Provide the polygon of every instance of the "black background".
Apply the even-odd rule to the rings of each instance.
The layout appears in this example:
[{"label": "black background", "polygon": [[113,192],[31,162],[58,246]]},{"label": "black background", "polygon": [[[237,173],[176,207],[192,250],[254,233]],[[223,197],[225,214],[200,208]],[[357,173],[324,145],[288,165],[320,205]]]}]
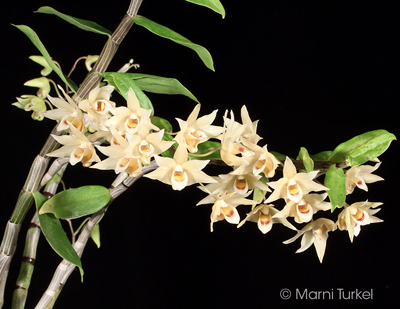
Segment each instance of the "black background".
[{"label": "black background", "polygon": [[[203,115],[219,108],[217,124],[222,124],[222,113],[231,108],[239,120],[241,105],[245,103],[253,120],[259,119],[260,145],[268,144],[268,148],[295,157],[302,145],[312,153],[328,150],[358,134],[375,129],[385,129],[398,135],[398,70],[399,8],[387,2],[319,1],[222,1],[227,12],[225,20],[210,10],[180,0],[158,1],[144,0],[139,13],[178,32],[209,50],[215,61],[215,73],[206,68],[193,51],[153,35],[143,28],[134,25],[109,68],[115,71],[132,57],[140,66],[138,72],[177,78],[201,101]],[[333,232],[329,237],[324,261],[320,265],[314,247],[295,255],[301,241],[284,246],[281,242],[293,236],[293,232],[277,225],[265,236],[251,222],[239,229],[225,222],[216,223],[212,234],[209,230],[210,205],[194,206],[204,196],[194,185],[179,193],[158,182],[144,179],[115,201],[101,223],[101,246],[99,250],[90,240],[82,258],[85,276],[82,284],[77,270],[72,274],[56,303],[56,308],[187,308],[195,305],[206,308],[262,308],[271,305],[280,307],[323,306],[330,307],[338,303],[341,307],[386,304],[396,301],[399,293],[398,238],[399,213],[397,155],[400,149],[396,140],[381,158],[383,163],[377,172],[385,181],[369,185],[369,193],[359,191],[348,199],[349,203],[366,200],[384,203],[377,216],[386,222],[363,227],[352,245],[346,232]],[[35,92],[22,83],[39,75],[40,67],[27,58],[38,51],[21,32],[9,24],[26,24],[35,30],[53,58],[67,71],[79,56],[99,53],[107,38],[80,30],[54,16],[31,13],[41,6],[48,5],[66,14],[94,21],[113,31],[128,7],[129,1],[43,1],[35,0],[28,3],[14,1],[3,4],[1,16],[2,46],[2,142],[3,181],[0,226],[5,226],[31,164],[54,124],[50,119],[39,123],[31,120],[30,114],[11,106],[17,96]],[[48,284],[60,259],[41,238],[27,308],[33,308]],[[176,116],[185,120],[195,104],[186,97],[149,94],[157,115],[168,118],[177,129]],[[76,166],[67,170],[65,181],[67,187],[94,184],[109,185],[115,176],[112,171],[104,172]],[[335,300],[281,300],[279,292],[284,288],[314,291],[335,291]],[[8,281],[5,309],[10,306],[12,289],[18,270],[26,228],[24,223]],[[349,291],[373,289],[373,300],[338,301],[338,287]],[[85,70],[82,66],[71,76],[78,84]],[[242,218],[249,209],[242,205],[239,209]],[[212,175],[228,171],[208,169]],[[112,99],[122,104],[117,94]]]}]

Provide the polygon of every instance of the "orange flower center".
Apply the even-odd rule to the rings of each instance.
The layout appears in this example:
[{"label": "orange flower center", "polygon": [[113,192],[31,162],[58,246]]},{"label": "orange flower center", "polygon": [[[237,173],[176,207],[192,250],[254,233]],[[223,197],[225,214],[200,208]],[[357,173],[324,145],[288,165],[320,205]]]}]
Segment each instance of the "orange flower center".
[{"label": "orange flower center", "polygon": [[183,171],[174,171],[174,175],[173,176],[176,181],[179,182],[183,181],[185,179],[185,175]]},{"label": "orange flower center", "polygon": [[93,105],[93,109],[97,112],[100,113],[105,111],[106,107],[106,103],[100,100],[96,101]]},{"label": "orange flower center", "polygon": [[139,125],[139,119],[135,118],[128,118],[128,119],[126,123],[126,125],[129,127],[127,128],[134,129]]},{"label": "orange flower center", "polygon": [[268,211],[268,214],[266,214],[261,211],[260,212],[259,219],[261,224],[264,225],[268,225],[271,221],[271,215]]},{"label": "orange flower center", "polygon": [[309,204],[302,204],[304,205],[299,205],[297,206],[300,213],[305,214],[309,213],[309,212],[311,208]]},{"label": "orange flower center", "polygon": [[294,185],[289,185],[288,187],[288,191],[290,195],[295,196],[299,194],[300,193],[300,189],[298,185],[299,184],[292,184]]},{"label": "orange flower center", "polygon": [[357,209],[357,212],[353,215],[354,219],[356,219],[358,221],[363,221],[365,217],[365,215],[363,211],[359,209]]},{"label": "orange flower center", "polygon": [[81,131],[83,127],[83,123],[81,119],[74,117],[70,116],[66,116],[68,117],[65,117],[63,123],[66,125],[68,125],[68,122],[72,124],[74,127],[80,131]]}]

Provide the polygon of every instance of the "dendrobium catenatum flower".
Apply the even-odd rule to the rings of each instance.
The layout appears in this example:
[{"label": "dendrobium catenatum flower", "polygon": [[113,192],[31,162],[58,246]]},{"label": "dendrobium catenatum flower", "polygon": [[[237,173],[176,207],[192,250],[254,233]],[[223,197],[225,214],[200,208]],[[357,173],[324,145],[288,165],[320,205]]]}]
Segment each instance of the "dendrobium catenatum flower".
[{"label": "dendrobium catenatum flower", "polygon": [[218,137],[221,141],[221,146],[220,155],[222,159],[226,165],[235,167],[242,166],[247,166],[249,163],[247,158],[242,156],[243,157],[236,156],[236,154],[249,155],[254,154],[241,144],[238,144],[239,138],[246,129],[246,125],[241,125],[234,121],[234,115],[231,110],[231,119],[227,118],[227,112],[225,113],[224,120],[224,128],[226,128],[222,135]]},{"label": "dendrobium catenatum flower", "polygon": [[243,105],[241,109],[241,114],[242,124],[245,125],[245,129],[243,133],[238,137],[241,142],[246,141],[253,144],[257,144],[260,139],[262,139],[256,132],[259,119],[253,122],[250,118],[248,111],[245,105]]},{"label": "dendrobium catenatum flower", "polygon": [[46,76],[50,74],[52,71],[52,69],[43,56],[42,56],[33,55],[28,58],[35,62],[43,66],[43,68],[40,73],[41,73],[42,76]]},{"label": "dendrobium catenatum flower", "polygon": [[97,62],[97,61],[99,57],[99,55],[87,55],[85,61],[85,65],[87,70],[90,71],[92,70],[92,64],[96,62]]},{"label": "dendrobium catenatum flower", "polygon": [[131,177],[137,177],[140,173],[142,169],[142,164],[140,160],[140,155],[136,152],[135,154],[134,148],[137,146],[133,143],[130,143],[134,137],[133,135],[128,135],[128,140],[124,138],[112,127],[109,127],[116,141],[115,143],[110,146],[96,146],[97,149],[108,157],[100,162],[91,167],[102,170],[114,170],[118,174],[122,172],[126,172]]},{"label": "dendrobium catenatum flower", "polygon": [[254,208],[251,212],[247,214],[246,218],[239,223],[238,228],[242,226],[246,221],[256,222],[259,229],[264,235],[271,230],[274,223],[280,223],[293,230],[297,230],[293,225],[284,218],[275,216],[279,211],[275,209],[273,204],[267,205],[261,204]]},{"label": "dendrobium catenatum flower", "polygon": [[327,192],[322,194],[309,194],[304,196],[299,202],[295,202],[290,200],[288,202],[282,210],[275,215],[276,218],[280,217],[284,218],[289,217],[294,217],[295,222],[300,223],[310,222],[313,216],[317,211],[323,210],[323,211],[331,209],[331,203],[324,201],[327,196]]},{"label": "dendrobium catenatum flower", "polygon": [[115,107],[115,103],[109,100],[112,92],[113,92],[114,88],[113,86],[105,86],[101,87],[97,86],[97,87],[90,91],[87,99],[83,100],[79,103],[79,108],[80,108],[87,113],[90,129],[89,127],[89,131],[106,130],[104,123],[109,117],[109,111]]},{"label": "dendrobium catenatum flower", "polygon": [[327,239],[328,237],[328,232],[333,231],[334,229],[335,223],[331,220],[324,218],[320,218],[311,222],[298,232],[295,236],[290,239],[283,242],[284,244],[288,244],[293,242],[302,236],[301,247],[295,252],[298,253],[303,252],[309,248],[313,244],[314,244],[319,260],[321,264],[325,253]]},{"label": "dendrobium catenatum flower", "polygon": [[40,77],[28,81],[23,84],[26,86],[39,88],[37,92],[37,96],[43,98],[47,97],[46,96],[50,91],[50,84],[48,78],[44,77]]},{"label": "dendrobium catenatum flower", "polygon": [[280,163],[280,161],[276,159],[276,157],[267,150],[267,145],[261,147],[255,144],[250,143],[247,141],[242,141],[243,145],[249,149],[255,154],[248,158],[249,164],[246,169],[248,172],[252,172],[254,175],[258,175],[262,173],[268,178],[274,177],[276,169]]},{"label": "dendrobium catenatum flower", "polygon": [[145,176],[151,179],[158,180],[164,183],[171,185],[174,190],[181,190],[190,185],[197,183],[214,183],[218,181],[209,176],[201,170],[209,163],[209,160],[193,160],[187,161],[188,157],[186,146],[180,143],[175,152],[173,159],[168,157],[154,156],[155,159],[159,167]]},{"label": "dendrobium catenatum flower", "polygon": [[217,109],[208,115],[203,116],[199,118],[198,117],[200,109],[200,104],[197,104],[189,116],[186,121],[176,118],[179,124],[180,130],[175,139],[180,143],[184,141],[189,152],[194,153],[198,151],[198,144],[202,143],[206,141],[210,138],[218,136],[223,132],[224,128],[217,126],[213,126],[212,123],[216,117]]},{"label": "dendrobium catenatum flower", "polygon": [[267,199],[265,203],[271,202],[281,198],[285,199],[285,202],[289,200],[297,203],[307,194],[312,191],[316,191],[329,190],[328,188],[312,180],[318,175],[318,171],[314,171],[306,173],[297,173],[296,168],[291,160],[287,156],[283,168],[283,177],[277,181],[267,183],[269,186],[275,189],[271,195]]},{"label": "dendrobium catenatum flower", "polygon": [[353,166],[347,171],[345,175],[346,179],[346,193],[351,194],[356,186],[361,189],[368,191],[367,183],[373,183],[378,181],[385,180],[381,177],[371,173],[380,167],[381,161],[374,166],[366,165],[359,165]]},{"label": "dendrobium catenatum flower", "polygon": [[158,127],[152,124],[150,120],[151,110],[140,107],[140,104],[134,91],[130,88],[127,95],[127,107],[122,106],[115,108],[111,109],[111,111],[114,116],[109,119],[104,123],[106,127],[112,126],[121,132],[123,131],[129,134],[134,134],[138,132],[140,128],[141,124],[145,123],[149,130],[159,131]]},{"label": "dendrobium catenatum flower", "polygon": [[202,187],[198,187],[203,191],[209,193],[209,195],[196,204],[196,206],[206,204],[213,204],[210,219],[211,219],[210,228],[211,232],[213,232],[213,224],[218,221],[225,220],[232,224],[238,224],[240,220],[240,217],[237,211],[236,207],[240,205],[254,205],[258,202],[251,200],[245,198],[252,193],[251,191],[244,195],[239,195],[235,192],[231,191],[222,191],[217,194],[212,194],[210,190],[215,188],[215,184],[210,184],[204,188]]},{"label": "dendrobium catenatum flower", "polygon": [[224,190],[227,191],[233,191],[241,195],[245,195],[250,190],[255,188],[259,188],[261,190],[270,192],[271,191],[266,184],[260,182],[261,176],[256,176],[250,173],[246,173],[244,167],[240,167],[226,175],[218,175],[222,180],[220,186],[212,193],[217,193]]},{"label": "dendrobium catenatum flower", "polygon": [[21,97],[17,98],[17,102],[11,104],[17,107],[26,111],[32,111],[32,115],[31,115],[33,119],[41,121],[45,117],[41,114],[46,111],[46,105],[44,99],[34,95],[22,95]]},{"label": "dendrobium catenatum flower", "polygon": [[383,204],[379,202],[367,202],[360,202],[354,203],[346,208],[339,214],[337,224],[336,222],[337,227],[341,230],[347,230],[352,243],[354,237],[359,235],[362,225],[367,225],[371,223],[383,222],[384,221],[372,215],[381,210],[379,209],[371,209]]},{"label": "dendrobium catenatum flower", "polygon": [[64,99],[54,97],[54,98],[47,94],[47,97],[51,104],[58,108],[50,110],[41,113],[44,117],[55,120],[59,121],[57,128],[58,131],[69,130],[69,124],[71,124],[80,131],[85,132],[86,129],[85,124],[85,120],[82,112],[75,103],[60,87],[60,89],[63,93],[67,101],[63,100]]},{"label": "dendrobium catenatum flower", "polygon": [[69,124],[70,135],[59,136],[55,135],[51,135],[54,139],[64,146],[52,152],[47,154],[47,156],[54,157],[70,157],[69,161],[71,165],[75,165],[79,162],[81,162],[83,166],[88,167],[94,162],[98,162],[101,160],[97,155],[94,147],[92,143],[91,136],[87,137],[80,131],[71,124]]}]

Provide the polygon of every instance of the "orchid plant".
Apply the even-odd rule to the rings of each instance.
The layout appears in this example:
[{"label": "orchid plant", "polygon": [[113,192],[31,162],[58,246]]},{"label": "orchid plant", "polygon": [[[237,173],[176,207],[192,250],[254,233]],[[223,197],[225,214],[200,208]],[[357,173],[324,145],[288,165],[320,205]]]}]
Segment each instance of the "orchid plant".
[{"label": "orchid plant", "polygon": [[[32,221],[20,274],[13,297],[13,308],[24,308],[33,268],[31,261],[36,257],[36,248],[41,230],[54,250],[63,260],[57,269],[51,282],[36,308],[51,308],[71,272],[78,266],[83,280],[83,270],[80,257],[89,238],[99,244],[99,223],[107,209],[116,198],[142,177],[161,182],[180,192],[193,185],[205,193],[201,201],[192,201],[193,205],[210,205],[210,231],[217,229],[217,222],[225,221],[239,228],[248,222],[254,222],[261,233],[266,234],[278,223],[293,231],[293,237],[282,243],[287,244],[302,238],[298,252],[303,252],[314,244],[319,261],[322,263],[329,234],[335,231],[347,231],[351,242],[360,234],[361,226],[383,221],[374,216],[379,210],[380,202],[354,201],[351,194],[357,189],[368,191],[367,185],[384,179],[374,174],[381,164],[379,158],[397,137],[383,129],[366,132],[340,144],[331,151],[325,151],[312,155],[302,146],[296,158],[270,150],[274,146],[267,145],[257,133],[258,120],[252,120],[245,104],[240,111],[240,122],[235,117],[236,111],[226,111],[222,117],[223,126],[214,125],[218,110],[206,115],[201,115],[201,106],[193,94],[176,79],[130,72],[136,65],[131,62],[123,65],[118,72],[107,72],[108,65],[126,34],[134,23],[147,29],[157,35],[194,50],[209,69],[213,70],[213,61],[208,51],[168,28],[137,14],[142,0],[132,0],[127,13],[114,33],[93,22],[68,16],[49,7],[41,7],[37,12],[55,15],[82,29],[108,36],[108,41],[99,56],[83,56],[88,74],[79,87],[64,73],[48,53],[35,32],[26,25],[15,26],[26,34],[41,54],[29,57],[43,67],[40,77],[28,81],[24,84],[38,89],[36,94],[21,95],[13,105],[31,113],[34,120],[52,119],[57,123],[33,164],[6,228],[0,250],[0,304],[4,299],[4,289],[10,264],[17,244],[19,230],[31,205],[37,209]],[[116,178],[109,188],[91,185],[65,190],[57,190],[65,169],[78,164],[94,169],[115,171]],[[184,95],[196,102],[192,111],[185,121],[176,117],[176,125],[159,116],[145,92]],[[224,8],[218,0],[186,0],[192,3],[207,7],[225,17]],[[74,220],[84,218],[79,228],[72,232],[72,243],[65,233],[59,220]],[[216,175],[207,174],[216,165],[226,166],[228,173]],[[64,86],[57,85],[47,77],[52,73],[57,74]],[[247,209],[247,215],[241,219],[238,208]]]}]

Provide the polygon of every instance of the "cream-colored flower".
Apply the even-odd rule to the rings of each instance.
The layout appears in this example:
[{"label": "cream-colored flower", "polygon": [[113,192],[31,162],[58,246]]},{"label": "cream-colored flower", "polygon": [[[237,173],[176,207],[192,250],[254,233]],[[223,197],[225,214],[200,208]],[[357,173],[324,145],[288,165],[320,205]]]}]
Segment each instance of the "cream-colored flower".
[{"label": "cream-colored flower", "polygon": [[318,171],[314,171],[307,173],[297,173],[296,168],[291,160],[287,156],[286,158],[283,170],[283,177],[277,181],[268,183],[269,186],[275,189],[271,195],[268,198],[265,203],[268,203],[284,197],[285,201],[290,200],[295,202],[299,202],[305,195],[312,191],[316,191],[329,190],[328,188],[322,185],[317,183],[312,180],[317,176]]},{"label": "cream-colored flower", "polygon": [[[211,219],[210,228],[211,232],[213,232],[213,224],[218,221],[225,220],[232,224],[238,224],[240,220],[240,217],[237,211],[236,207],[240,205],[254,205],[258,202],[251,200],[245,198],[252,193],[251,191],[244,195],[239,195],[234,192],[230,191],[222,191],[217,194],[210,194],[209,188],[204,189],[203,187],[198,187],[203,191],[209,193],[209,195],[200,201],[197,205],[209,204],[213,204],[210,219]],[[208,185],[210,186],[214,184]]]},{"label": "cream-colored flower", "polygon": [[123,107],[123,106],[111,109],[111,111],[114,116],[107,120],[105,123],[106,127],[112,126],[121,132],[124,131],[129,134],[134,134],[138,132],[142,124],[146,124],[149,131],[150,130],[159,131],[158,127],[152,124],[150,120],[151,110],[140,107],[140,103],[136,96],[135,92],[130,88],[127,95],[127,107]]},{"label": "cream-colored flower", "polygon": [[381,161],[374,166],[366,165],[357,165],[352,167],[347,171],[345,175],[346,179],[346,193],[351,194],[356,186],[361,189],[368,191],[367,183],[373,183],[378,181],[385,180],[381,177],[371,173],[380,167]]},{"label": "cream-colored flower", "polygon": [[[254,154],[242,145],[238,143],[240,135],[246,130],[247,125],[241,125],[234,121],[234,115],[231,110],[231,119],[227,118],[227,112],[225,113],[224,118],[224,128],[226,128],[222,135],[218,137],[221,141],[221,148],[220,152],[221,158],[228,166],[232,166],[236,167],[241,166],[248,166],[248,159],[243,156]],[[236,154],[242,154],[242,157],[236,156]]]},{"label": "cream-colored flower", "polygon": [[259,180],[262,176],[256,176],[250,173],[246,173],[244,167],[240,167],[226,175],[218,175],[222,180],[221,184],[217,190],[213,191],[213,193],[217,193],[224,190],[227,191],[233,191],[241,195],[245,195],[250,189],[258,188],[264,191],[271,191],[268,186],[263,183]]},{"label": "cream-colored flower", "polygon": [[89,123],[90,127],[94,130],[106,130],[104,123],[109,117],[109,111],[115,107],[115,103],[109,100],[112,92],[113,92],[114,88],[113,86],[105,86],[101,87],[97,86],[89,92],[87,99],[83,100],[79,103],[79,108],[80,108],[87,113]]},{"label": "cream-colored flower", "polygon": [[362,225],[367,225],[371,223],[383,222],[384,221],[372,215],[381,210],[379,209],[369,209],[371,208],[375,208],[383,204],[379,202],[367,202],[360,202],[354,203],[346,208],[339,214],[337,224],[336,222],[337,227],[341,230],[347,230],[352,243],[354,237],[359,235]]},{"label": "cream-colored flower", "polygon": [[243,105],[241,109],[241,114],[242,124],[246,126],[246,128],[239,138],[241,142],[246,141],[253,144],[257,144],[260,139],[262,139],[256,132],[257,130],[258,120],[254,121],[254,122],[250,119],[248,111],[245,105]]},{"label": "cream-colored flower", "polygon": [[209,160],[193,160],[187,161],[188,157],[186,146],[184,144],[180,144],[176,150],[173,159],[168,157],[154,156],[155,159],[159,167],[154,171],[144,176],[151,179],[158,180],[164,183],[171,185],[174,190],[181,190],[195,183],[214,183],[217,181],[205,173],[201,171],[209,162]]},{"label": "cream-colored flower", "polygon": [[69,123],[71,124],[80,131],[85,132],[86,129],[85,124],[85,120],[82,112],[71,98],[65,93],[61,87],[59,88],[63,93],[67,101],[60,98],[54,98],[49,95],[47,95],[48,100],[57,108],[55,109],[40,113],[45,117],[54,120],[59,121],[57,128],[58,131],[67,130],[69,129]]},{"label": "cream-colored flower", "polygon": [[137,177],[140,173],[142,169],[142,164],[140,159],[140,155],[133,150],[137,146],[132,139],[136,137],[140,139],[138,136],[128,135],[128,141],[123,137],[112,127],[109,127],[114,137],[116,142],[110,146],[95,146],[100,152],[109,157],[102,161],[92,166],[92,168],[103,170],[114,170],[118,174],[122,172],[126,172],[132,177]]},{"label": "cream-colored flower", "polygon": [[100,158],[98,157],[94,148],[92,144],[91,136],[87,137],[80,131],[70,124],[69,127],[70,135],[59,136],[53,135],[51,136],[57,141],[64,146],[52,152],[47,154],[47,156],[54,157],[70,157],[70,164],[74,165],[81,161],[83,166],[88,167],[94,162],[99,162]]},{"label": "cream-colored flower", "polygon": [[267,150],[267,145],[261,147],[255,144],[250,143],[244,140],[242,142],[244,146],[251,150],[255,154],[249,158],[248,157],[249,163],[247,170],[255,175],[259,175],[260,173],[264,173],[265,177],[272,178],[275,174],[276,169],[280,163],[280,161],[276,159],[276,157]]},{"label": "cream-colored flower", "polygon": [[[155,133],[141,135],[140,133],[133,135],[127,134],[129,143],[133,146],[133,155],[139,158],[144,165],[149,165],[151,158],[164,152],[174,144],[174,141],[165,141],[162,139],[164,134],[164,129],[160,131]],[[141,128],[145,128],[145,125],[142,125]]]},{"label": "cream-colored flower", "polygon": [[303,252],[309,248],[313,244],[314,244],[318,257],[321,263],[325,254],[326,244],[328,236],[328,232],[333,231],[335,223],[331,220],[324,218],[320,218],[314,221],[313,221],[308,224],[292,238],[283,242],[285,244],[292,243],[302,235],[301,246],[296,252],[297,253]]},{"label": "cream-colored flower", "polygon": [[267,205],[262,204],[254,208],[251,212],[247,214],[246,218],[240,222],[240,224],[236,227],[240,227],[247,221],[256,222],[259,229],[264,235],[271,230],[274,223],[280,223],[293,230],[297,230],[293,225],[284,218],[280,217],[276,217],[276,215],[279,211],[273,207],[275,206],[271,204]]},{"label": "cream-colored flower", "polygon": [[303,223],[311,221],[313,214],[321,210],[325,211],[331,209],[331,203],[324,201],[327,196],[327,192],[322,194],[309,194],[304,196],[299,202],[289,201],[282,210],[275,215],[276,218],[294,217],[295,222],[299,223]]},{"label": "cream-colored flower", "polygon": [[180,143],[184,141],[189,152],[194,153],[198,151],[198,144],[206,141],[211,138],[218,136],[224,131],[224,127],[214,126],[211,123],[215,120],[217,109],[208,115],[203,116],[199,118],[198,117],[200,109],[200,104],[197,104],[189,116],[186,121],[176,118],[180,126],[180,130],[175,139]]}]

